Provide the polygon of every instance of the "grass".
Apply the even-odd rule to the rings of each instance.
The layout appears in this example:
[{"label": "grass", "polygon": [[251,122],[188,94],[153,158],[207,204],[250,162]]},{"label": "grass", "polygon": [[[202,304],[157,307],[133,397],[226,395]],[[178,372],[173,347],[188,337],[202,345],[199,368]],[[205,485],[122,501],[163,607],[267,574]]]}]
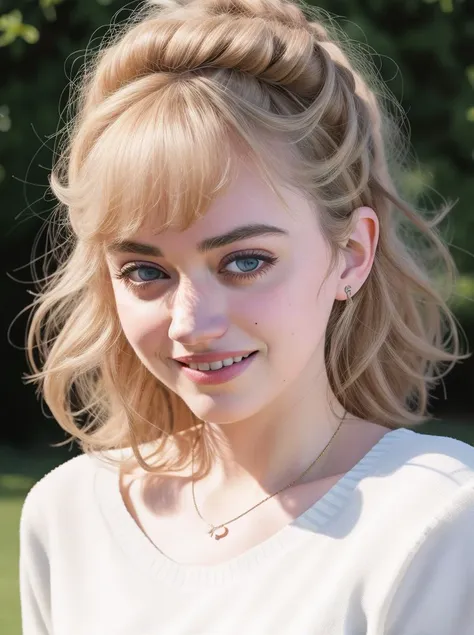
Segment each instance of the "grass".
[{"label": "grass", "polygon": [[[34,483],[56,466],[75,456],[65,448],[44,448],[20,452],[7,447],[0,447],[0,516],[1,520],[0,529],[0,605],[0,634],[5,635],[21,635],[18,570],[19,548],[19,522],[23,501],[28,491]],[[440,421],[426,424],[416,430],[424,433],[452,437],[459,439],[474,446],[474,423],[451,423]]]},{"label": "grass", "polygon": [[6,635],[21,635],[19,613],[20,609],[18,593],[18,525],[22,501],[20,497],[0,499],[0,515],[1,519],[0,540],[0,560],[2,564],[0,570],[0,632]]},{"label": "grass", "polygon": [[75,455],[64,448],[42,448],[21,452],[8,447],[0,446],[0,564],[0,634],[5,635],[21,635],[18,569],[19,551],[19,525],[21,510],[25,496],[33,484],[52,469]]}]

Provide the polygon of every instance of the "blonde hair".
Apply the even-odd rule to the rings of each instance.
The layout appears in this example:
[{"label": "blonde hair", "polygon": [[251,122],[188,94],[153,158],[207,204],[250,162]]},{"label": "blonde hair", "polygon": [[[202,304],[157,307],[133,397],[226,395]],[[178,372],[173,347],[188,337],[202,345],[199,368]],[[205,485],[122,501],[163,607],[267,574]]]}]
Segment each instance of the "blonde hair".
[{"label": "blonde hair", "polygon": [[[258,166],[261,175],[276,194],[281,183],[304,193],[314,203],[321,229],[332,251],[330,270],[350,234],[355,208],[367,205],[378,213],[380,235],[371,274],[350,303],[335,301],[326,332],[326,365],[330,385],[339,402],[353,415],[392,428],[425,422],[430,388],[462,358],[456,321],[447,303],[454,290],[455,264],[436,227],[449,211],[446,206],[430,221],[402,194],[404,138],[389,106],[396,104],[366,59],[350,46],[328,16],[301,3],[276,0],[169,0],[145,5],[119,28],[86,64],[75,95],[75,108],[49,182],[58,201],[53,249],[58,268],[44,279],[34,302],[27,344],[31,375],[57,422],[88,453],[131,447],[139,464],[148,471],[180,468],[189,457],[189,446],[183,447],[182,456],[165,457],[166,438],[199,422],[184,402],[164,385],[141,363],[121,331],[105,261],[105,244],[131,236],[153,217],[159,228],[188,228],[233,179],[235,148]],[[154,467],[142,459],[139,445],[153,442],[159,462]]]}]

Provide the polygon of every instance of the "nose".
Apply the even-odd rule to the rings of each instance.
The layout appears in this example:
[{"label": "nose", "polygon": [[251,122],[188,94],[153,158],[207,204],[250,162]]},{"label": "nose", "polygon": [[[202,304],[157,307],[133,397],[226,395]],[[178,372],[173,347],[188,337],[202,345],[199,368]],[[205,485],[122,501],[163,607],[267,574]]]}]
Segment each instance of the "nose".
[{"label": "nose", "polygon": [[228,328],[228,319],[226,313],[225,301],[221,293],[212,285],[203,284],[199,286],[186,279],[179,287],[171,303],[170,311],[171,315],[171,321],[168,333],[170,339],[190,347],[205,345],[212,340],[221,338],[226,332]]}]

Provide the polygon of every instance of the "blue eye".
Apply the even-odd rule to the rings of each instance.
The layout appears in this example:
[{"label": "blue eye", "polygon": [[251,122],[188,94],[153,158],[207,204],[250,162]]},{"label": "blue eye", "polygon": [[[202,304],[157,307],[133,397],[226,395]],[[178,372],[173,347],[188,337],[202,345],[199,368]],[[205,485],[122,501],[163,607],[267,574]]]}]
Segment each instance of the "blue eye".
[{"label": "blue eye", "polygon": [[135,270],[141,282],[147,282],[152,280],[159,279],[158,274],[162,273],[161,271],[153,267],[143,266],[138,266]]},{"label": "blue eye", "polygon": [[251,258],[239,258],[233,261],[240,269],[240,265],[237,265],[237,263],[244,263],[244,273],[246,272],[256,270],[254,269],[258,267],[259,260],[261,263],[262,259],[253,257]]},{"label": "blue eye", "polygon": [[[278,260],[278,258],[267,253],[256,250],[234,253],[227,256],[221,264],[221,268],[218,273],[223,277],[238,282],[249,281],[265,274]],[[118,272],[113,276],[123,281],[129,287],[136,290],[144,288],[157,281],[161,281],[169,279],[168,275],[158,267],[147,264],[133,263],[127,264]],[[237,266],[237,271],[232,271],[228,268],[231,264]]]},{"label": "blue eye", "polygon": [[139,288],[155,281],[165,279],[160,276],[165,275],[161,269],[148,265],[143,265],[136,263],[130,263],[122,268],[115,276],[129,286]]},{"label": "blue eye", "polygon": [[[232,280],[244,282],[252,280],[266,273],[278,260],[278,258],[267,253],[256,250],[240,252],[230,254],[224,259],[223,266],[222,275]],[[227,269],[231,264],[236,266],[238,271]]]}]

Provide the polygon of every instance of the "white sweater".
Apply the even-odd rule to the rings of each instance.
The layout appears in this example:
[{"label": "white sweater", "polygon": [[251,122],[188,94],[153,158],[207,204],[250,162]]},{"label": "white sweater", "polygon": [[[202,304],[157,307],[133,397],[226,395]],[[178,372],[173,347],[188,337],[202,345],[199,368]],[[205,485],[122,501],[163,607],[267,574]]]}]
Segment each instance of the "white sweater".
[{"label": "white sweater", "polygon": [[452,438],[422,434],[404,428],[388,432],[328,493],[303,514],[266,541],[225,563],[207,566],[183,565],[168,558],[143,534],[129,514],[119,492],[117,470],[95,456],[82,455],[65,462],[41,479],[30,491],[23,506],[20,530],[20,581],[23,635],[474,635],[474,447]]}]

